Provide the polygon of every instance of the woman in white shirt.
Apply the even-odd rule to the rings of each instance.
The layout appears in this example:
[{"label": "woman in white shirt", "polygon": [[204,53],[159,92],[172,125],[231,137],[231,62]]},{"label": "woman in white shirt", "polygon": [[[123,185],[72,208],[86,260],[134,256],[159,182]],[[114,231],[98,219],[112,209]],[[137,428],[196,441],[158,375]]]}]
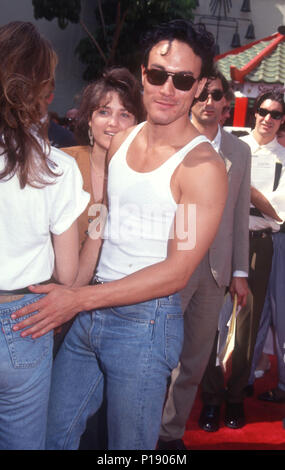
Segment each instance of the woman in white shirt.
[{"label": "woman in white shirt", "polygon": [[46,419],[52,361],[53,331],[39,339],[23,338],[13,328],[16,322],[11,317],[14,311],[37,300],[39,296],[30,292],[27,286],[50,281],[51,277],[61,284],[72,285],[78,270],[78,240],[77,217],[84,211],[90,196],[82,190],[82,178],[75,160],[57,149],[49,148],[46,125],[42,119],[46,106],[46,99],[53,81],[57,58],[49,42],[42,37],[31,23],[13,22],[0,28],[0,240],[0,320],[1,324],[0,347],[0,449],[43,449],[45,445]]}]

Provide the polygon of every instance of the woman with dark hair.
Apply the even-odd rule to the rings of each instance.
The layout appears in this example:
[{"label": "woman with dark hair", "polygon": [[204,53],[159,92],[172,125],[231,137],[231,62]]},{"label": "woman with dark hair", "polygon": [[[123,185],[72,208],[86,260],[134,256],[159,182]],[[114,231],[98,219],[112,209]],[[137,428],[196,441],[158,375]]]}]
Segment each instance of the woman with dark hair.
[{"label": "woman with dark hair", "polygon": [[47,135],[47,125],[44,118],[47,98],[53,85],[57,57],[50,44],[38,32],[32,23],[13,22],[0,28],[0,214],[0,249],[1,259],[0,282],[0,320],[1,324],[0,347],[0,449],[29,450],[44,449],[52,359],[53,331],[37,339],[23,337],[17,329],[17,320],[13,319],[15,311],[38,300],[42,295],[32,294],[27,286],[47,282],[52,278],[62,284],[71,285],[76,277],[78,269],[78,237],[77,218],[87,205],[90,196],[82,190],[82,178],[74,159],[60,151],[49,146]]},{"label": "woman with dark hair", "polygon": [[62,149],[75,158],[83,176],[84,187],[91,195],[89,206],[79,219],[80,242],[84,241],[88,232],[88,224],[92,224],[92,220],[90,207],[95,203],[102,203],[104,184],[106,177],[106,156],[113,136],[119,132],[142,121],[144,117],[144,112],[140,84],[127,68],[116,67],[105,71],[102,77],[96,81],[87,85],[83,92],[76,123],[76,133],[78,141],[84,145]]}]

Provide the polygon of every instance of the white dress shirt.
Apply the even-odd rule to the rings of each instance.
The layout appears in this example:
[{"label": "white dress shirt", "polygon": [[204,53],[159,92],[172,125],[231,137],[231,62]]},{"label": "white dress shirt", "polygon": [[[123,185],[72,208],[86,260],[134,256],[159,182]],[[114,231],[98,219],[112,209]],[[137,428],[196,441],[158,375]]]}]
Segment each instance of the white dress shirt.
[{"label": "white dress shirt", "polygon": [[[285,219],[285,148],[279,144],[276,137],[270,142],[264,145],[260,145],[256,140],[252,132],[248,135],[240,138],[250,146],[252,154],[251,179],[251,185],[263,194],[273,207],[282,221],[279,223],[274,219],[264,214],[264,218],[250,215],[249,222],[249,230],[260,230],[268,228],[271,228],[273,232],[278,232],[280,229],[280,225]],[[282,163],[282,168],[279,183],[277,189],[273,192],[273,188],[275,176],[275,168],[277,162]]]}]

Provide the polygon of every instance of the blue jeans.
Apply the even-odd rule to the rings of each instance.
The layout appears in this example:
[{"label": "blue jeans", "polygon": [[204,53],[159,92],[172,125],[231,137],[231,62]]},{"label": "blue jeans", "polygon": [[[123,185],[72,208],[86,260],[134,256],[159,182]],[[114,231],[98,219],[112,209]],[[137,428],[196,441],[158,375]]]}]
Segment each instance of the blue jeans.
[{"label": "blue jeans", "polygon": [[0,304],[0,323],[1,327],[0,334],[0,450],[37,450],[44,449],[45,443],[47,412],[50,384],[52,357],[53,332],[35,340],[29,338],[20,338],[20,332],[15,332],[11,329],[20,320],[11,320],[11,314],[16,310],[36,301],[43,296],[34,294],[28,294],[19,300]]},{"label": "blue jeans", "polygon": [[272,324],[274,328],[275,345],[278,367],[278,387],[285,392],[285,316],[284,312],[285,298],[285,234],[281,232],[273,234],[273,254],[271,271],[265,300],[258,331],[254,352],[249,380],[249,384],[253,384],[255,380],[254,373],[258,364],[259,359],[263,350],[269,329]]},{"label": "blue jeans", "polygon": [[154,449],[158,438],[163,405],[167,388],[167,382],[172,369],[177,366],[183,342],[183,317],[180,304],[180,295],[171,296],[140,303],[135,305],[104,309],[80,313],[72,325],[56,358],[53,370],[47,438],[47,449],[78,449],[81,436],[85,430],[87,419],[99,409],[105,394],[107,406],[108,447],[115,450]]}]

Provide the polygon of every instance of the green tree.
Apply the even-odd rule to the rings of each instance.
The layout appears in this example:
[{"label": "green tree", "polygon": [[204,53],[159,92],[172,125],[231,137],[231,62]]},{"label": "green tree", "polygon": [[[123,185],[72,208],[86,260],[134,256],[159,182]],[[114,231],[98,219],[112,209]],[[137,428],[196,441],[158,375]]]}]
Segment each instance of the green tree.
[{"label": "green tree", "polygon": [[139,41],[142,33],[146,31],[150,26],[177,18],[193,19],[192,13],[197,4],[196,0],[97,0],[94,6],[94,26],[90,32],[81,16],[81,0],[32,0],[35,18],[58,19],[59,27],[63,29],[71,22],[80,24],[86,33],[86,37],[82,39],[76,47],[75,52],[86,66],[84,73],[84,79],[89,80],[96,78],[106,66],[121,65],[128,67],[131,71],[136,72],[140,64]]}]

